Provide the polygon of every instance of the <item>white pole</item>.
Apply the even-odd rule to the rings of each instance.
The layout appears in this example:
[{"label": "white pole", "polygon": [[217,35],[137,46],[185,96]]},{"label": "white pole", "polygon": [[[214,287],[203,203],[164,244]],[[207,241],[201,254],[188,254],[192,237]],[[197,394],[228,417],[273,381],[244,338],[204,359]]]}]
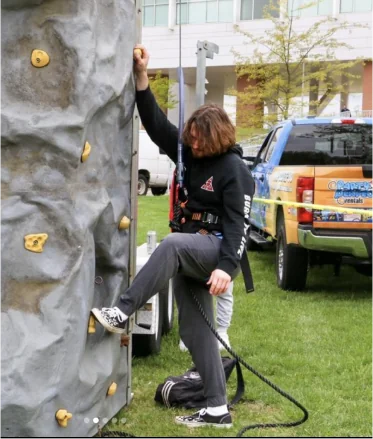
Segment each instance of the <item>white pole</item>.
[{"label": "white pole", "polygon": [[304,105],[304,83],[305,67],[305,63],[303,59],[302,66],[302,88],[301,105],[301,117],[303,117],[304,113],[303,107]]}]

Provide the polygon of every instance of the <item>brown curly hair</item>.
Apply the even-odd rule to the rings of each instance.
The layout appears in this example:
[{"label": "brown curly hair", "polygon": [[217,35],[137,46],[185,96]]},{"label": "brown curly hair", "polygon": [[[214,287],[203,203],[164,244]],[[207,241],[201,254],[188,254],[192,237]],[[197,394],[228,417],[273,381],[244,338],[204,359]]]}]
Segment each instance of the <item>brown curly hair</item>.
[{"label": "brown curly hair", "polygon": [[195,129],[198,141],[198,146],[205,156],[211,156],[223,154],[236,144],[235,128],[225,110],[216,104],[206,104],[195,110],[188,120],[183,131],[182,140],[185,145],[190,147],[193,143],[192,128]]}]

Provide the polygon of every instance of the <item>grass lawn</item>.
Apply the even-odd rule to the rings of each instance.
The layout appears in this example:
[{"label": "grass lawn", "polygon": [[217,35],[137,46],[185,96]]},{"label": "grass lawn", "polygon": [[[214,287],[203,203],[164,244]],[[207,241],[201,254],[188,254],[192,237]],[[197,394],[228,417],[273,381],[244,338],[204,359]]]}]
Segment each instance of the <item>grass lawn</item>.
[{"label": "grass lawn", "polygon": [[[343,266],[340,277],[334,277],[330,267],[315,269],[310,272],[307,291],[300,293],[282,291],[277,287],[275,277],[275,251],[249,254],[254,277],[255,293],[245,294],[242,278],[236,279],[234,291],[235,301],[233,319],[229,333],[232,347],[245,361],[296,399],[308,409],[310,417],[306,423],[294,428],[247,431],[245,435],[253,437],[372,437],[372,328],[371,279],[360,275],[352,269]],[[139,437],[231,437],[248,424],[267,422],[286,422],[301,419],[302,412],[251,373],[245,369],[246,392],[244,401],[238,404],[232,412],[234,427],[228,430],[206,428],[193,430],[174,424],[174,415],[185,413],[185,410],[167,409],[156,404],[153,399],[157,385],[170,375],[179,375],[191,366],[190,355],[179,351],[177,321],[171,333],[163,339],[161,355],[145,358],[134,358],[132,365],[132,388],[134,398],[130,406],[123,409],[118,417],[125,417],[127,421],[122,430]],[[168,196],[155,197],[140,197],[138,207],[138,244],[145,242],[147,230],[156,230],[160,239],[168,233]],[[235,374],[231,375],[228,387],[229,395],[233,394],[235,387]],[[118,429],[109,423],[109,428]]]}]

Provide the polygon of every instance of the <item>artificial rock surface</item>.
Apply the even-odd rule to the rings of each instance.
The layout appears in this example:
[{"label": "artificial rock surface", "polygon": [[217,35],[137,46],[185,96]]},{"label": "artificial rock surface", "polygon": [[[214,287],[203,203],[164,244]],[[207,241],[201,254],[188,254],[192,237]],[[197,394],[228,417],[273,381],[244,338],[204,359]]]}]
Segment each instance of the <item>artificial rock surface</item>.
[{"label": "artificial rock surface", "polygon": [[[120,335],[106,333],[98,324],[95,334],[87,333],[90,308],[114,305],[128,282],[129,252],[129,231],[117,229],[122,216],[132,217],[130,201],[132,142],[132,118],[135,98],[132,71],[132,53],[136,32],[136,8],[133,0],[2,0],[2,7],[2,249],[2,373],[1,424],[3,437],[89,437],[98,431],[93,419],[98,417],[101,425],[127,403],[130,368],[127,347],[121,347]],[[24,237],[30,234],[48,234],[41,253],[25,249]],[[49,57],[49,63],[40,69],[31,63],[31,56],[34,49],[44,51]],[[58,409],[65,409],[73,415],[65,428],[60,427],[54,416]],[[92,146],[87,161],[82,162],[81,157],[86,141]],[[106,396],[112,381],[117,383],[117,392],[112,396]]]}]

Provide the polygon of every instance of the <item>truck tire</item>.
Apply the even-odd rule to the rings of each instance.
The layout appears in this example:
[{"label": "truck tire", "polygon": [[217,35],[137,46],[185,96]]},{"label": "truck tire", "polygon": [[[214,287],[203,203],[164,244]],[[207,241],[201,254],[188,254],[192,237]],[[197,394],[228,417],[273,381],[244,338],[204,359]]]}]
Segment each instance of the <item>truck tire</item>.
[{"label": "truck tire", "polygon": [[174,305],[175,299],[174,301],[173,286],[173,278],[169,282],[169,286],[160,292],[163,310],[163,319],[162,334],[167,334],[171,331],[173,327],[174,315]]},{"label": "truck tire", "polygon": [[160,294],[156,294],[158,295],[154,296],[155,300],[153,304],[154,308],[155,316],[155,330],[154,334],[133,334],[133,345],[132,352],[134,356],[142,357],[151,355],[155,355],[159,353],[161,349],[162,328],[163,322],[163,313],[162,302],[160,298]]},{"label": "truck tire", "polygon": [[306,249],[289,245],[287,244],[285,224],[283,214],[281,211],[278,216],[277,227],[276,265],[277,279],[277,283],[280,288],[284,290],[294,290],[299,291],[305,289],[308,267],[308,253]]},{"label": "truck tire", "polygon": [[155,188],[151,188],[151,191],[154,196],[158,196],[163,195],[166,193],[167,189],[167,187],[153,187]]},{"label": "truck tire", "polygon": [[138,195],[142,196],[147,194],[149,183],[147,177],[143,174],[139,174],[138,179]]}]

